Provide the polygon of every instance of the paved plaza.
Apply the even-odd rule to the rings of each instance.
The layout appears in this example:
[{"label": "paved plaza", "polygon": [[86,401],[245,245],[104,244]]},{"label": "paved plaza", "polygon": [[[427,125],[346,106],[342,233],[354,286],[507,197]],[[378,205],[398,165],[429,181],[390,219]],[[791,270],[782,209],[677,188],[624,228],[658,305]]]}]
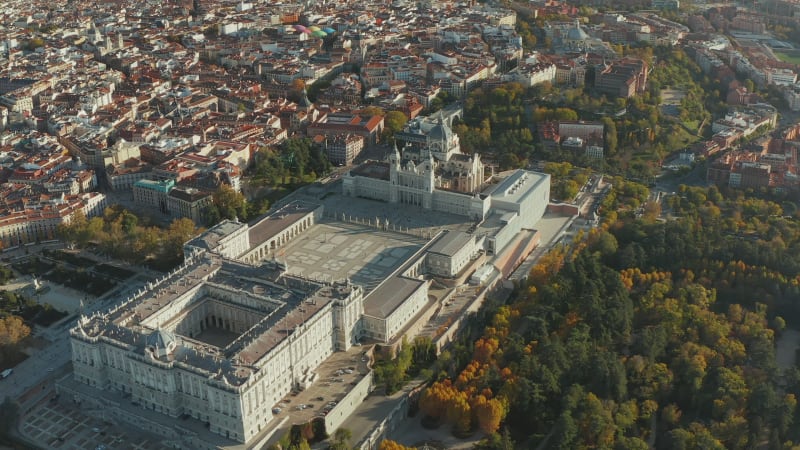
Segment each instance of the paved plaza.
[{"label": "paved plaza", "polygon": [[[377,219],[384,223],[388,223],[388,229],[398,228],[407,229],[414,233],[420,233],[426,237],[431,236],[443,229],[466,231],[474,224],[469,218],[426,209],[406,204],[400,205],[379,201],[345,196],[331,190],[322,201],[325,206],[325,215],[339,220],[352,221],[357,219],[363,221],[374,223]],[[341,186],[337,185],[336,189],[341,190]]]},{"label": "paved plaza", "polygon": [[29,275],[24,275],[15,279],[10,283],[4,286],[0,286],[0,290],[3,290],[15,292],[19,291],[37,300],[38,303],[45,304],[49,304],[56,309],[71,314],[79,312],[81,299],[90,303],[95,297],[65,286],[60,285],[43,279],[39,279],[40,285],[45,288],[41,293],[35,293],[33,277]]},{"label": "paved plaza", "polygon": [[135,434],[128,430],[115,426],[111,426],[97,419],[89,417],[77,410],[58,403],[50,402],[37,408],[25,417],[19,428],[23,435],[46,448],[69,450],[81,450],[101,448],[120,450],[156,450],[169,448],[162,445],[159,438],[152,436],[146,436],[142,433]]},{"label": "paved plaza", "polygon": [[365,225],[328,221],[314,225],[297,239],[291,242],[277,254],[278,259],[286,262],[288,271],[308,278],[329,281],[341,280],[349,277],[353,283],[362,285],[369,291],[375,287],[412,254],[424,245],[427,240],[411,235],[381,230]]}]

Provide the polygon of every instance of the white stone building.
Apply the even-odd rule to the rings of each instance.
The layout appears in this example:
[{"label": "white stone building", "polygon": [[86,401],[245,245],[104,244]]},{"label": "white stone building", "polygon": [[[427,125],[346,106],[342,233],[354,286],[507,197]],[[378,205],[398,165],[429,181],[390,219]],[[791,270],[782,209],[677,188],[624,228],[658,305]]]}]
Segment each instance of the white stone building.
[{"label": "white stone building", "polygon": [[[193,256],[176,271],[106,313],[81,318],[77,326],[70,331],[75,380],[100,390],[118,392],[143,408],[174,417],[186,415],[207,423],[210,431],[238,442],[252,442],[273,417],[271,407],[293,389],[305,387],[317,379],[315,369],[336,350],[346,350],[354,341],[339,339],[345,335],[355,336],[363,310],[363,289],[346,282],[321,284],[287,274],[279,264],[271,263],[256,267],[206,252]],[[343,335],[335,330],[348,330]]]},{"label": "white stone building", "polygon": [[439,276],[448,277],[454,277],[459,274],[476,255],[481,248],[478,244],[476,237],[467,233],[455,231],[447,231],[428,251],[426,266],[429,273]]},{"label": "white stone building", "polygon": [[[184,245],[185,264],[105,312],[82,318],[70,332],[75,388],[109,414],[130,420],[155,413],[204,421],[210,432],[258,449],[274,425],[272,407],[294,389],[306,389],[319,379],[319,366],[336,351],[345,351],[364,338],[383,344],[394,344],[436,306],[428,291],[432,276],[451,278],[458,276],[483,252],[498,253],[524,229],[532,229],[544,213],[549,197],[549,175],[519,170],[485,178],[479,156],[467,157],[458,151],[458,140],[440,118],[437,124],[417,136],[421,146],[408,145],[402,157],[396,148],[389,163],[374,163],[353,171],[345,179],[345,193],[457,214],[475,219],[475,232],[440,231],[368,292],[348,279],[322,282],[289,273],[281,259],[284,246],[323,219],[323,205],[298,200],[273,210],[251,225],[225,220]],[[123,411],[119,403],[106,398],[122,398],[152,412]],[[195,439],[191,448],[221,448],[216,443]],[[189,434],[182,425],[170,431],[186,444]],[[365,394],[366,390],[361,383],[354,389]]]},{"label": "white stone building", "polygon": [[342,177],[344,195],[367,198],[391,203],[412,205],[426,209],[468,217],[485,230],[484,248],[489,252],[498,252],[522,229],[531,229],[543,215],[549,199],[550,175],[523,170],[510,171],[500,176],[486,176],[484,166],[477,154],[468,156],[461,153],[458,138],[441,116],[436,121],[421,119],[411,122],[403,132],[396,134],[396,138],[405,143],[402,155],[396,145],[387,162],[368,162],[348,172]]},{"label": "white stone building", "polygon": [[207,207],[213,203],[213,193],[189,187],[182,187],[178,186],[171,189],[167,195],[167,209],[173,217],[184,217],[192,219],[196,223],[201,223],[205,219],[204,215]]},{"label": "white stone building", "polygon": [[460,152],[459,138],[452,131],[444,119],[440,116],[435,120],[418,120],[411,123],[403,132],[396,135],[397,139],[405,143],[402,154],[396,145],[387,163],[371,162],[354,169],[343,176],[343,193],[349,196],[370,198],[395,203],[407,204],[469,217],[483,217],[485,208],[484,201],[476,195],[486,181],[483,165],[479,155],[466,155]]}]

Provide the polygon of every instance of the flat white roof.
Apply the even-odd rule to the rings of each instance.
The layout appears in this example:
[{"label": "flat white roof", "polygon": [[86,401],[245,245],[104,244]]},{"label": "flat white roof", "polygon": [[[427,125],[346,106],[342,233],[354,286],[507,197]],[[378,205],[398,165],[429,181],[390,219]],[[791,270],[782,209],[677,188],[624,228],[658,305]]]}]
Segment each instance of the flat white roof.
[{"label": "flat white roof", "polygon": [[491,193],[491,199],[505,202],[520,203],[527,194],[537,189],[541,184],[550,182],[550,175],[521,169],[514,171],[504,179],[500,181]]}]

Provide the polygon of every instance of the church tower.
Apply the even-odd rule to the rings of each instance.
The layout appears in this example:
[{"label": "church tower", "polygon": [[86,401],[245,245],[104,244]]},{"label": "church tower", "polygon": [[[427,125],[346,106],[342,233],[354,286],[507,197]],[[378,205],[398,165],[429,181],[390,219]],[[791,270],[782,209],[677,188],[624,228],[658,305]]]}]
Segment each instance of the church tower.
[{"label": "church tower", "polygon": [[100,43],[103,39],[101,33],[95,26],[93,21],[89,30],[87,38],[89,39],[91,44],[96,45]]},{"label": "church tower", "polygon": [[315,107],[308,97],[306,88],[304,86],[300,100],[294,113],[292,114],[290,122],[290,130],[295,131],[303,129],[310,124],[316,122],[319,115],[319,111]]},{"label": "church tower", "polygon": [[397,142],[395,141],[393,146],[393,150],[389,158],[389,169],[390,173],[389,192],[389,203],[395,203],[399,202],[399,173],[401,169],[401,156],[397,146]]},{"label": "church tower", "polygon": [[304,85],[302,92],[301,98],[299,104],[298,102],[298,107],[303,109],[304,110],[308,111],[309,109],[313,109],[314,105],[313,104],[308,97],[307,90],[305,86]]},{"label": "church tower", "polygon": [[424,162],[423,170],[421,176],[423,177],[422,181],[423,185],[422,202],[422,207],[428,209],[432,209],[433,199],[433,193],[435,186],[435,176],[436,162],[431,152],[428,152],[428,156],[427,161]]}]

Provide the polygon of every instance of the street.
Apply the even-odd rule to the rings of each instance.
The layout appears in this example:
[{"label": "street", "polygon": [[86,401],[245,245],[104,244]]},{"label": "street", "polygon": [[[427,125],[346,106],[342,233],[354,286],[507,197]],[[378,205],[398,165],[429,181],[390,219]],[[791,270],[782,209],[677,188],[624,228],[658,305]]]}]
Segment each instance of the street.
[{"label": "street", "polygon": [[24,361],[19,364],[13,369],[13,373],[5,379],[0,380],[0,398],[10,397],[19,401],[23,412],[39,399],[37,394],[43,390],[50,390],[55,380],[66,373],[71,359],[71,351],[68,331],[72,321],[68,320],[60,325],[54,325],[55,329],[46,331],[38,335],[52,343],[45,348],[35,352]]},{"label": "street", "polygon": [[[7,378],[0,380],[0,400],[7,396],[21,401],[23,412],[38,399],[41,390],[50,391],[56,379],[70,371],[71,352],[69,329],[75,325],[77,316],[73,313],[78,309],[68,308],[68,316],[48,327],[34,327],[30,335],[46,344],[41,349],[31,348],[24,350],[30,356],[13,368],[13,372]],[[156,272],[140,269],[140,273],[126,282],[118,285],[103,295],[84,305],[83,313],[88,315],[111,306],[116,302],[127,298],[147,283],[149,279],[155,277]],[[76,296],[69,301],[77,305],[84,294],[54,285],[60,289],[52,294]],[[23,289],[31,283],[31,278],[23,277],[15,280],[9,287],[22,287]]]}]

